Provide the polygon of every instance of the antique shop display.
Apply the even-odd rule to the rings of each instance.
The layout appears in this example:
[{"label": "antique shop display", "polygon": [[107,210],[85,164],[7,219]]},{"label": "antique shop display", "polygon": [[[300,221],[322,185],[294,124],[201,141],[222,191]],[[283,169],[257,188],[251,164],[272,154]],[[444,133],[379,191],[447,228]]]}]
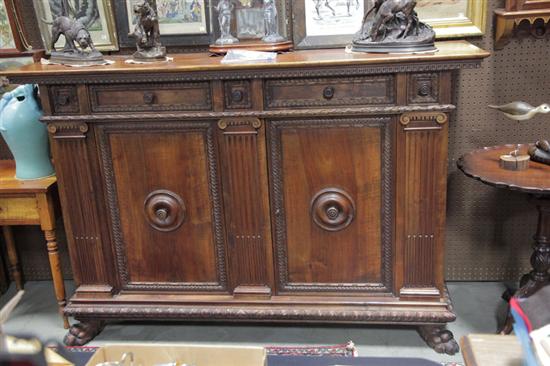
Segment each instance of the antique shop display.
[{"label": "antique shop display", "polygon": [[[293,5],[293,33],[294,43],[297,49],[304,49],[334,47],[345,47],[351,43],[354,36],[361,27],[364,14],[374,5],[380,2],[372,0],[294,0]],[[438,39],[482,35],[485,29],[487,5],[487,1],[469,0],[416,0],[416,10],[421,21],[433,27]]]},{"label": "antique shop display", "polygon": [[[210,20],[210,14],[209,10],[210,2],[207,0],[188,0],[184,1],[162,0],[156,0],[156,8],[162,45],[168,46],[179,46],[208,45],[210,42],[209,36]],[[114,2],[119,41],[120,47],[133,47],[136,41],[129,36],[133,31],[138,19],[136,17],[133,10],[135,5],[144,1],[142,0],[122,0]]]},{"label": "antique shop display", "polygon": [[[489,105],[489,107],[497,110],[503,113],[508,118],[518,121],[523,121],[528,120],[540,113],[546,114],[550,112],[550,105],[544,103],[537,107],[535,107],[525,102],[520,101],[517,101],[502,105]],[[501,167],[511,170],[524,170],[528,168],[529,164],[529,156],[526,149],[525,154],[520,154],[519,147],[511,152],[500,157]]]},{"label": "antique shop display", "polygon": [[550,19],[550,0],[506,0],[505,8],[495,10],[496,19],[495,32],[495,49],[501,49],[509,43],[511,39],[523,25],[526,25],[531,35],[536,38],[542,38],[547,36]]},{"label": "antique shop display", "polygon": [[[33,0],[39,27],[44,42],[44,46],[50,51],[62,48],[67,45],[63,36],[58,40],[51,40],[58,34],[52,28],[55,21],[60,19],[60,17],[66,17],[70,20],[72,19],[81,23],[83,28],[89,33],[91,42],[86,43],[93,44],[99,51],[109,51],[118,50],[117,34],[115,26],[113,11],[111,7],[111,1],[107,0],[91,0],[87,1],[67,0]],[[69,29],[62,29],[67,32]]]},{"label": "antique shop display", "polygon": [[[528,194],[530,200],[538,211],[538,226],[534,237],[535,243],[531,259],[532,271],[521,278],[519,288],[514,296],[521,298],[529,297],[541,288],[548,285],[550,280],[550,243],[548,239],[550,235],[550,166],[533,161],[531,163],[532,167],[520,173],[510,171],[499,168],[499,157],[514,148],[514,145],[504,145],[479,149],[466,154],[459,159],[458,166],[466,175],[491,186],[522,192]],[[507,321],[501,332],[509,334],[512,330],[512,317],[508,316]],[[519,145],[520,149],[527,150],[529,145]]]},{"label": "antique shop display", "polygon": [[407,53],[436,51],[434,45],[435,37],[435,33],[431,27],[421,22],[415,10],[416,0],[376,0],[373,5],[365,14],[363,18],[363,23],[360,30],[354,37],[352,44],[352,51],[365,52],[388,53]]},{"label": "antique shop display", "polygon": [[439,352],[455,353],[458,346],[444,326],[456,318],[444,282],[444,239],[447,172],[447,140],[452,101],[452,71],[477,66],[488,53],[464,41],[437,43],[438,52],[411,56],[389,55],[382,58],[366,54],[349,55],[338,49],[278,54],[277,61],[260,65],[225,65],[206,54],[179,54],[169,68],[153,64],[128,66],[121,57],[110,67],[73,69],[60,77],[63,66],[34,65],[5,73],[13,82],[37,81],[52,142],[73,269],[77,287],[64,312],[80,321],[65,340],[72,345],[83,345],[100,332],[105,321],[130,319],[358,323],[387,323],[420,326],[422,337]]},{"label": "antique shop display", "polygon": [[143,0],[134,6],[134,12],[136,16],[136,22],[134,30],[130,36],[135,38],[137,51],[133,54],[132,58],[136,61],[146,62],[157,61],[166,61],[166,48],[162,46],[160,38],[159,20],[157,14],[156,0]]},{"label": "antique shop display", "polygon": [[231,49],[243,49],[261,51],[286,51],[292,48],[292,42],[282,35],[286,28],[284,20],[286,3],[273,0],[247,0],[219,0],[214,10],[217,16],[217,23],[219,35],[210,47],[210,51],[216,54],[222,54]]},{"label": "antique shop display", "polygon": [[48,137],[45,125],[40,122],[42,112],[35,98],[36,94],[34,85],[28,84],[17,87],[15,90],[3,94],[0,104],[0,133],[6,142],[16,161],[16,177],[19,179],[36,179],[48,176],[54,174],[54,169],[50,161]]}]

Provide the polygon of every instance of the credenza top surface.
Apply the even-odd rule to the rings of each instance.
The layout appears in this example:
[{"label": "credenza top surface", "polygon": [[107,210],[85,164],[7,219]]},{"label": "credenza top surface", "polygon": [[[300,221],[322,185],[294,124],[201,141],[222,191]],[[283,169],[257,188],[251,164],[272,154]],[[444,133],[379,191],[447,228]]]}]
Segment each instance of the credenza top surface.
[{"label": "credenza top surface", "polygon": [[59,65],[46,65],[39,63],[30,64],[17,69],[3,71],[3,75],[10,77],[19,77],[40,76],[94,74],[165,72],[225,71],[245,69],[266,68],[274,68],[325,67],[351,65],[369,65],[403,63],[434,62],[479,60],[488,57],[490,53],[466,41],[452,41],[436,42],[437,52],[433,53],[413,54],[382,54],[348,53],[343,49],[301,50],[278,55],[277,61],[265,63],[221,64],[222,57],[214,57],[206,53],[172,54],[173,62],[144,64],[128,64],[124,62],[127,56],[106,56],[106,59],[115,61],[113,65],[84,67],[70,67]]}]

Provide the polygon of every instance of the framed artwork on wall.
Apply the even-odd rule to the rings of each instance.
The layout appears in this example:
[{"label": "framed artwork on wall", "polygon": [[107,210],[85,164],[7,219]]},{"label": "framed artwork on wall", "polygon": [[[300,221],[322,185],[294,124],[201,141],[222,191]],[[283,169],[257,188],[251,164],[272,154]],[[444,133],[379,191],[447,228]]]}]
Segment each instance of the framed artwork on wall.
[{"label": "framed artwork on wall", "polygon": [[[70,16],[82,20],[90,33],[93,41],[97,49],[103,51],[114,51],[118,50],[118,41],[114,15],[111,0],[91,0],[85,1],[73,0],[69,0]],[[44,45],[48,53],[51,49],[51,22],[58,16],[62,15],[62,0],[33,0],[37,19]],[[60,37],[59,41],[55,45],[57,49],[63,48],[65,43],[64,37]]]},{"label": "framed artwork on wall", "polygon": [[[301,49],[313,48],[344,47],[350,43],[354,34],[360,30],[363,16],[373,5],[373,0],[297,0],[292,3],[294,42],[296,48]],[[434,28],[437,38],[454,38],[483,35],[485,29],[487,6],[487,0],[417,0],[416,10],[420,19]]]},{"label": "framed artwork on wall", "polygon": [[446,38],[456,38],[483,35],[485,31],[488,0],[417,0],[416,10],[420,19],[434,28],[437,39]]},{"label": "framed artwork on wall", "polygon": [[293,21],[293,35],[295,48],[299,49],[318,48],[331,48],[344,47],[351,42],[353,36],[361,27],[363,16],[368,9],[372,6],[372,0],[295,0],[292,5]]},{"label": "framed artwork on wall", "polygon": [[13,57],[20,56],[27,53],[32,49],[24,36],[18,12],[15,6],[14,0],[0,0],[0,57]]},{"label": "framed artwork on wall", "polygon": [[[209,29],[210,29],[210,5],[208,0],[156,0],[157,9],[159,20],[161,39],[164,46],[170,46],[206,45],[210,43]],[[133,30],[135,23],[134,5],[144,0],[115,0],[116,25],[118,30],[119,40],[120,47],[135,47],[135,40],[127,35]]]}]

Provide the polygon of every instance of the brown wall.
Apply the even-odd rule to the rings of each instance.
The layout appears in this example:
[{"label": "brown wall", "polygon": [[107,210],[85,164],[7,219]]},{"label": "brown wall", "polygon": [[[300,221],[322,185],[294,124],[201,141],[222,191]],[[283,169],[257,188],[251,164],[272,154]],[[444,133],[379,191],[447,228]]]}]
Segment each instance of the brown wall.
[{"label": "brown wall", "polygon": [[[522,194],[492,188],[467,178],[456,169],[456,161],[460,155],[472,149],[496,144],[522,142],[532,142],[543,137],[550,138],[550,116],[541,116],[521,124],[507,119],[485,106],[489,104],[498,104],[516,100],[523,100],[537,105],[543,102],[550,102],[550,45],[548,40],[525,39],[521,41],[514,40],[503,50],[494,52],[479,70],[462,70],[456,77],[455,102],[458,108],[452,121],[450,132],[447,244],[447,280],[514,280],[529,268],[528,263],[536,221],[535,212]],[[26,279],[44,279],[49,276],[49,272],[45,247],[40,231],[35,228],[18,228],[15,233]],[[493,52],[493,9],[504,5],[504,0],[489,0],[488,27],[485,36],[469,39],[475,44]],[[61,228],[58,233],[66,276],[69,271],[65,239]],[[0,157],[6,157],[6,153],[0,141]]]}]

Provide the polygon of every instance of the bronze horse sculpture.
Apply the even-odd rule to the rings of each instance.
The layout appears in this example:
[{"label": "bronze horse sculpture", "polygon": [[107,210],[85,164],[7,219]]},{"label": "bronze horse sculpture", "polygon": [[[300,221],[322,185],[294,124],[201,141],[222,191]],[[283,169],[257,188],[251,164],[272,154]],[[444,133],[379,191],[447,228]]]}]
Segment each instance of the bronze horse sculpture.
[{"label": "bronze horse sculpture", "polygon": [[375,13],[370,34],[371,40],[375,41],[380,31],[381,27],[393,19],[400,12],[404,14],[407,22],[405,29],[399,34],[398,38],[405,37],[409,32],[414,20],[414,9],[416,5],[416,0],[375,0],[374,6],[364,15],[363,24],[367,18],[373,11]]}]

